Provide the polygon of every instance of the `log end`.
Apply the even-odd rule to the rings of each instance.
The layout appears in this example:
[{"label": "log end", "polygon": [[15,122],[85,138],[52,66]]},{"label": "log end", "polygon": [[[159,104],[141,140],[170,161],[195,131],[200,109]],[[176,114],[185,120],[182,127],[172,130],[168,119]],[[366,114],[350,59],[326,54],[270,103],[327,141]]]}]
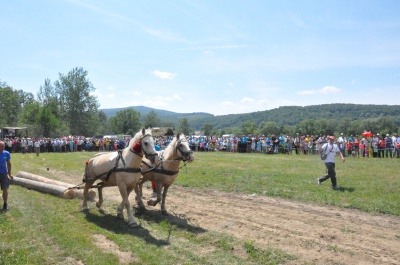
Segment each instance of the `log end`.
[{"label": "log end", "polygon": [[72,199],[76,198],[76,193],[75,191],[71,189],[68,189],[64,191],[63,196],[64,198],[68,199]]}]

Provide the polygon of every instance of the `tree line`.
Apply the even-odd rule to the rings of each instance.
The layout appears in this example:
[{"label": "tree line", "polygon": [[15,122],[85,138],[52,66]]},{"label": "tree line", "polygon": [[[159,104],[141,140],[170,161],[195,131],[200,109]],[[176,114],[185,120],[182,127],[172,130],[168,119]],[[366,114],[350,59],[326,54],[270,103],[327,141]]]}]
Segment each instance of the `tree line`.
[{"label": "tree line", "polygon": [[158,117],[156,111],[151,111],[142,117],[139,112],[129,108],[119,111],[112,117],[108,117],[103,111],[99,110],[99,103],[94,93],[96,89],[88,78],[88,72],[82,68],[76,68],[73,69],[66,74],[59,73],[59,79],[53,82],[48,79],[44,79],[44,84],[40,86],[39,91],[36,96],[31,93],[15,89],[5,82],[0,80],[0,128],[9,127],[27,127],[28,135],[24,135],[27,131],[19,131],[21,137],[48,137],[52,138],[69,135],[84,136],[92,136],[110,134],[120,134],[133,135],[142,127],[157,127],[164,126],[179,130],[189,131],[188,120],[183,119],[180,121],[181,127],[175,125],[171,123],[163,123]]},{"label": "tree line", "polygon": [[345,104],[329,104],[303,107],[293,106],[288,106],[270,110],[244,114],[238,114],[215,116],[206,113],[190,114],[182,114],[176,113],[175,117],[169,113],[169,118],[162,120],[157,113],[163,113],[155,109],[150,111],[143,115],[131,107],[116,111],[115,115],[108,117],[104,111],[100,110],[98,101],[94,93],[96,89],[88,78],[88,72],[82,68],[77,67],[65,74],[59,73],[59,79],[53,82],[46,78],[36,97],[31,93],[16,89],[0,80],[0,127],[10,127],[19,126],[28,127],[29,136],[40,137],[56,137],[69,135],[92,136],[110,134],[126,134],[133,135],[142,127],[166,127],[175,132],[181,132],[189,136],[199,130],[205,135],[221,135],[225,134],[246,135],[266,135],[277,134],[293,135],[297,133],[315,135],[323,134],[336,135],[342,132],[348,135],[357,135],[366,130],[383,134],[398,132],[400,124],[400,106]]}]

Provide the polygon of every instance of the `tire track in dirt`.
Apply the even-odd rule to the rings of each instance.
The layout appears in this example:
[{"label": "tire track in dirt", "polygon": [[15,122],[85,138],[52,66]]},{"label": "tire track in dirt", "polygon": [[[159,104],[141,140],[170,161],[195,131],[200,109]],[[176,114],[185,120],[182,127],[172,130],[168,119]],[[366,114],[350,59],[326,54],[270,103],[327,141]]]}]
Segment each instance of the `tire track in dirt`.
[{"label": "tire track in dirt", "polygon": [[[253,240],[257,246],[271,246],[282,250],[297,257],[291,264],[302,264],[306,263],[323,264],[400,264],[400,217],[385,215],[373,215],[353,209],[346,209],[330,206],[319,206],[282,199],[257,195],[253,196],[203,189],[183,187],[172,185],[169,190],[166,205],[169,212],[185,216],[192,224],[207,230],[225,233],[241,240]],[[119,203],[121,199],[117,188],[104,189],[104,197]],[[144,196],[148,197],[151,193],[151,189],[143,189]],[[149,210],[160,210],[160,205],[155,207],[147,206]],[[134,192],[130,196],[130,200],[134,206]]]},{"label": "tire track in dirt", "polygon": [[393,216],[381,215],[375,216],[355,210],[338,208],[329,206],[323,207],[263,196],[252,196],[201,189],[172,186],[167,197],[167,208],[171,211],[185,215],[192,223],[206,229],[226,233],[243,240],[252,240],[259,245],[269,245],[283,250],[298,257],[295,263],[312,262],[319,264],[335,263],[356,264],[400,264],[400,218]]}]

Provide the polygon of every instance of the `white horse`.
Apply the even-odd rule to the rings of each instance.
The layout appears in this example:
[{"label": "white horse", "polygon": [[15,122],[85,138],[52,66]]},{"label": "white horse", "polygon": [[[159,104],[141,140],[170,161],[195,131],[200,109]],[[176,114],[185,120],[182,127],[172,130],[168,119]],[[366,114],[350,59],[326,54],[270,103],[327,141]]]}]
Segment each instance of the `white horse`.
[{"label": "white horse", "polygon": [[175,180],[178,176],[180,163],[182,161],[194,162],[194,155],[184,134],[177,134],[177,135],[168,146],[165,151],[159,151],[160,161],[156,167],[152,167],[149,160],[143,158],[142,165],[142,174],[143,178],[138,182],[139,189],[136,198],[140,211],[144,211],[145,207],[142,200],[142,185],[147,181],[153,181],[156,183],[157,199],[147,201],[148,205],[155,206],[161,201],[161,211],[163,215],[168,215],[165,205],[166,198],[169,187]]},{"label": "white horse", "polygon": [[[140,179],[141,173],[140,167],[144,154],[151,165],[157,164],[159,159],[155,149],[153,138],[150,129],[146,130],[144,128],[131,139],[128,148],[114,152],[105,152],[97,154],[87,162],[83,181],[85,184],[83,196],[82,210],[88,210],[87,203],[87,198],[88,190],[93,187],[98,187],[99,200],[95,205],[100,208],[103,202],[102,188],[112,186],[118,186],[120,193],[122,197],[122,201],[117,210],[117,214],[118,218],[124,218],[123,213],[124,205],[127,211],[128,221],[129,226],[134,227],[138,226],[133,216],[128,198],[130,193],[134,188],[137,194],[137,184]],[[98,179],[100,181],[96,186],[92,186]]]}]

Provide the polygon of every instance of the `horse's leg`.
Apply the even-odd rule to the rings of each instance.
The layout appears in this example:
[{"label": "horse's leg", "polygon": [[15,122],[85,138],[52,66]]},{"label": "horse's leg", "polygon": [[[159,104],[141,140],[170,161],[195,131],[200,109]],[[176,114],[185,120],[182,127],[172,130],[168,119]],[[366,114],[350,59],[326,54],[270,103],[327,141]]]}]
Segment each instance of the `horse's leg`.
[{"label": "horse's leg", "polygon": [[169,187],[170,186],[164,186],[164,188],[162,196],[161,207],[161,211],[162,215],[168,215],[168,213],[165,206],[166,198]]},{"label": "horse's leg", "polygon": [[120,193],[122,197],[122,201],[118,208],[117,209],[117,217],[119,218],[123,218],[123,211],[124,207],[126,208],[127,212],[128,221],[128,225],[133,228],[139,226],[135,220],[134,220],[132,212],[130,208],[130,205],[128,197],[128,187],[127,189],[126,185],[119,185],[121,184],[118,185]]},{"label": "horse's leg", "polygon": [[136,194],[135,198],[138,205],[140,211],[145,211],[145,206],[142,199],[143,194],[142,192],[143,180],[142,178],[134,188]]},{"label": "horse's leg", "polygon": [[147,201],[148,205],[152,206],[156,206],[161,200],[163,186],[162,185],[164,184],[157,182],[156,183],[157,196],[156,200],[149,200]]},{"label": "horse's leg", "polygon": [[85,211],[89,209],[87,205],[88,192],[89,190],[92,186],[94,182],[86,182],[85,185],[83,193],[82,210]]},{"label": "horse's leg", "polygon": [[96,205],[99,209],[101,207],[103,202],[104,202],[102,191],[103,187],[103,182],[102,182],[98,184],[98,193],[99,199],[97,203],[96,201]]}]

